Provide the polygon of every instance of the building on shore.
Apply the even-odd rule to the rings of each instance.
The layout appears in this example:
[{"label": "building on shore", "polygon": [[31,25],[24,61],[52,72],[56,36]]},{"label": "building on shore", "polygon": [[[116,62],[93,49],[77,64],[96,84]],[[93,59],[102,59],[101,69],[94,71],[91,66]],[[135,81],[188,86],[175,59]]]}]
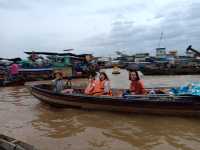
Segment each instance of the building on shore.
[{"label": "building on shore", "polygon": [[156,48],[156,57],[161,58],[166,56],[166,48]]},{"label": "building on shore", "polygon": [[135,56],[135,62],[145,62],[147,58],[151,57],[150,56],[150,54],[148,53],[136,53]]}]

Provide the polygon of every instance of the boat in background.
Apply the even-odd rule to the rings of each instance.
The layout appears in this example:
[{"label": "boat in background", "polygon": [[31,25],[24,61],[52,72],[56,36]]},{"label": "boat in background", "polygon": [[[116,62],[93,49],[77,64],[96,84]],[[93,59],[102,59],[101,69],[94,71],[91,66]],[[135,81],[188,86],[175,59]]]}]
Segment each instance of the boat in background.
[{"label": "boat in background", "polygon": [[31,145],[21,141],[15,139],[2,134],[0,134],[0,150],[37,150],[35,147]]},{"label": "boat in background", "polygon": [[4,83],[4,75],[0,70],[0,85],[1,87]]},{"label": "boat in background", "polygon": [[23,80],[15,80],[11,81],[3,81],[0,85],[1,86],[5,87],[16,86],[20,86],[25,85],[25,81]]},{"label": "boat in background", "polygon": [[[25,82],[33,81],[50,80],[51,80],[55,77],[53,76],[55,72],[62,72],[63,77],[66,79],[81,78],[87,78],[91,72],[95,72],[100,70],[92,54],[81,54],[79,55],[71,53],[65,53],[43,52],[26,52],[24,53],[28,54],[28,59],[14,58],[12,59],[0,58],[0,86],[9,86],[24,85]],[[17,75],[13,77],[12,76],[10,72],[10,70],[12,63],[14,63],[18,64],[20,69],[17,71],[19,71]],[[73,49],[71,49],[66,50],[69,51]]]},{"label": "boat in background", "polygon": [[[88,77],[91,71],[99,71],[99,69],[96,61],[92,54],[79,54],[81,55],[70,53],[66,53],[46,52],[24,52],[29,55],[28,60],[29,61],[24,61],[22,64],[23,68],[20,72],[26,75],[28,71],[28,75],[29,77],[29,72],[35,76],[43,73],[44,78],[52,79],[52,74],[58,71],[63,73],[63,77],[77,78],[81,78]],[[74,49],[68,49],[64,51],[69,51]],[[36,67],[37,68],[32,68],[32,67]],[[48,71],[50,72],[52,73],[48,73]]]},{"label": "boat in background", "polygon": [[120,74],[120,68],[118,66],[114,66],[112,72],[112,74]]},{"label": "boat in background", "polygon": [[8,71],[4,68],[1,67],[0,70],[0,87],[4,86],[2,87],[9,86],[16,86],[23,85],[25,84],[25,80],[20,76],[16,78],[14,78],[12,79],[9,75]]},{"label": "boat in background", "polygon": [[36,69],[19,69],[19,77],[24,79],[26,82],[29,81],[34,81],[45,80],[49,80],[53,78],[53,69],[51,68],[40,68]]}]

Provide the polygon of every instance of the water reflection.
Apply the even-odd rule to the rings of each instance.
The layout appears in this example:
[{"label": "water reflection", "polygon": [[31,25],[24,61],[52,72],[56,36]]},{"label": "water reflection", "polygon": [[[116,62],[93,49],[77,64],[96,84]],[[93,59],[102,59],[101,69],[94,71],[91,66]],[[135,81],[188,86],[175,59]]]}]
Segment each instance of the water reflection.
[{"label": "water reflection", "polygon": [[62,109],[49,107],[41,105],[38,107],[41,107],[40,110],[39,114],[37,115],[37,119],[33,120],[32,123],[33,127],[45,134],[45,136],[47,136],[55,138],[60,138],[74,136],[78,133],[83,132],[85,129],[82,123],[80,121],[79,123],[79,118],[80,114],[77,112],[70,109]]},{"label": "water reflection", "polygon": [[198,144],[200,136],[200,132],[199,127],[194,129],[192,126],[197,126],[200,122],[198,121],[191,120],[171,117],[164,117],[166,118],[161,117],[137,116],[132,116],[135,118],[131,121],[127,118],[123,120],[116,122],[112,129],[104,133],[106,136],[119,139],[123,141],[125,141],[131,144],[132,144],[140,149],[144,149],[148,150],[153,149],[158,146],[164,145],[167,143],[166,142],[170,145],[176,148],[179,147],[182,149],[186,149],[190,148],[190,141],[192,140],[187,138],[191,136],[196,139],[196,144]]},{"label": "water reflection", "polygon": [[[74,109],[56,109],[48,106],[40,105],[40,113],[38,114],[38,118],[32,121],[33,127],[44,134],[41,136],[46,136],[57,139],[61,138],[87,137],[87,142],[91,147],[106,148],[114,146],[112,142],[121,143],[125,147],[132,149],[139,149],[152,150],[158,148],[170,147],[177,148],[184,150],[192,149],[196,149],[196,145],[200,147],[200,127],[199,125],[200,121],[193,118],[164,117],[127,114],[125,114],[96,111],[89,111]],[[191,140],[194,143],[191,146]]]}]

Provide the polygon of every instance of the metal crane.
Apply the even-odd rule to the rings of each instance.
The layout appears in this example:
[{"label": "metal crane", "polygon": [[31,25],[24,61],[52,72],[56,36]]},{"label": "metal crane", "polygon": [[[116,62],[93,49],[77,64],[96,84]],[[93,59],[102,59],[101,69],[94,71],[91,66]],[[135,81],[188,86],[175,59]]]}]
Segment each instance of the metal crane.
[{"label": "metal crane", "polygon": [[186,54],[187,53],[190,51],[194,52],[196,56],[200,56],[200,52],[192,48],[192,44],[191,46],[190,44],[186,50]]},{"label": "metal crane", "polygon": [[124,57],[128,56],[128,55],[120,51],[116,51],[116,54],[122,57]]}]

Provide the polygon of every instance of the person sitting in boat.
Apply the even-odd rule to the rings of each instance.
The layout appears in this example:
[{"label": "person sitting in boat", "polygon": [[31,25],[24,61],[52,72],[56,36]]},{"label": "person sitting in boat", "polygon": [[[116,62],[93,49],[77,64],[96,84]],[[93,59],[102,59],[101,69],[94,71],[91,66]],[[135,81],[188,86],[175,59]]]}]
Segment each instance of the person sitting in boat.
[{"label": "person sitting in boat", "polygon": [[70,77],[66,77],[67,79],[65,83],[65,89],[60,92],[63,94],[72,94],[74,90],[72,87],[72,80],[71,82],[72,78]]},{"label": "person sitting in boat", "polygon": [[95,83],[96,79],[95,81],[96,73],[96,72],[92,73],[91,73],[89,77],[89,82],[84,92],[84,93],[88,95],[92,95],[95,87]]},{"label": "person sitting in boat", "polygon": [[52,82],[53,88],[53,92],[57,93],[61,93],[64,89],[66,84],[64,80],[63,81],[63,76],[61,72],[55,72],[54,74],[55,78]]},{"label": "person sitting in boat", "polygon": [[140,78],[138,72],[139,71],[130,71],[129,74],[129,80],[131,81],[130,85],[130,89],[129,90],[130,94],[135,95],[142,95],[146,94],[146,93],[143,82]]},{"label": "person sitting in boat", "polygon": [[106,73],[104,72],[100,72],[99,80],[97,80],[95,81],[95,85],[94,89],[92,93],[94,93],[91,95],[99,96],[103,95],[107,95],[112,96],[112,93],[109,79]]}]

